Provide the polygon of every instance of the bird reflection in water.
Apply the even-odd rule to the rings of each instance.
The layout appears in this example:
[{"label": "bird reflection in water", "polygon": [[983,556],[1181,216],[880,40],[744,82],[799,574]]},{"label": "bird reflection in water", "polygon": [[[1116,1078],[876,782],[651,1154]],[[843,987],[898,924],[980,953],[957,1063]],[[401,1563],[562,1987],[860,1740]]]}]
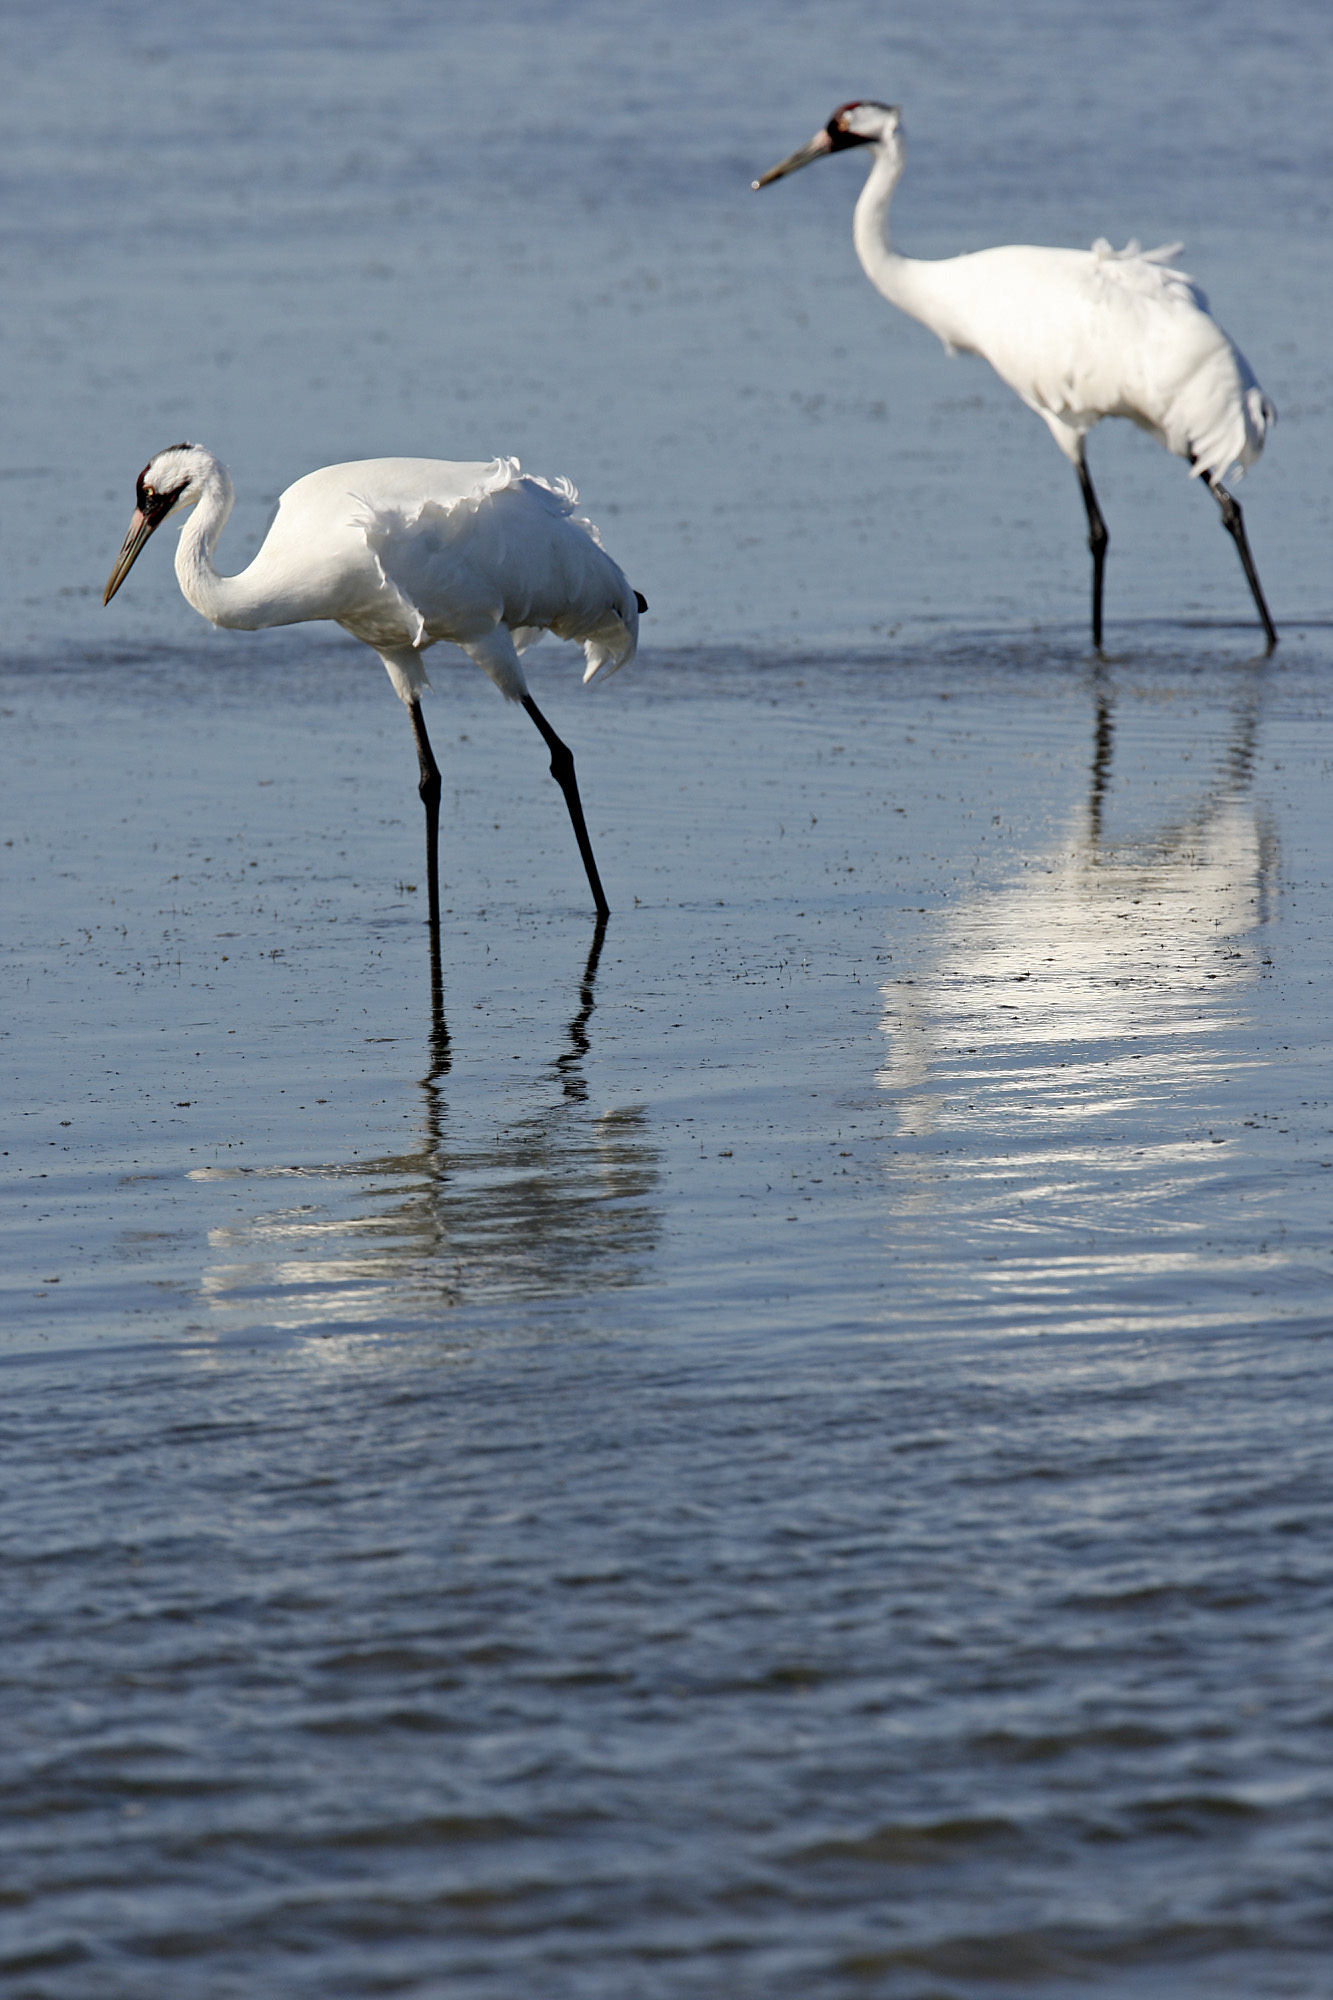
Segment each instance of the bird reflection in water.
[{"label": "bird reflection in water", "polygon": [[582,1073],[582,1062],[589,1050],[590,1042],[587,1026],[595,1005],[594,987],[607,927],[607,919],[599,914],[579,991],[580,1005],[567,1030],[569,1046],[555,1061],[553,1067],[561,1081],[565,1097],[582,1103],[587,1097],[587,1082]]},{"label": "bird reflection in water", "polygon": [[452,1061],[437,954],[433,952],[429,1068],[421,1083],[422,1116],[416,1139],[400,1153],[347,1163],[259,1170],[199,1169],[192,1179],[285,1182],[297,1200],[211,1233],[219,1260],[205,1276],[204,1289],[215,1314],[262,1319],[284,1329],[412,1321],[457,1308],[516,1299],[571,1297],[640,1283],[658,1245],[661,1218],[653,1197],[661,1169],[642,1105],[590,1112],[584,1065],[606,924],[598,922],[578,986],[578,1004],[565,1030],[566,1045],[523,1092],[525,1109],[498,1125],[493,1094],[483,1106],[449,1104],[443,1088]]},{"label": "bird reflection in water", "polygon": [[[430,945],[431,1025],[429,1041],[430,1064],[422,1086],[430,1086],[449,1073],[452,1065],[451,1045],[444,1012],[441,930],[438,914],[432,910],[430,924]],[[598,928],[602,928],[605,920],[599,917]]]},{"label": "bird reflection in water", "polygon": [[[1116,708],[1106,669],[1093,676],[1094,734],[1087,804],[1056,849],[1025,861],[1022,879],[977,895],[942,915],[922,967],[885,985],[881,1028],[890,1045],[877,1082],[897,1099],[899,1131],[907,1137],[986,1124],[997,1136],[1089,1133],[1089,1119],[1113,1115],[1140,1147],[1144,1134],[1131,1123],[1136,1110],[1169,1089],[1173,1099],[1206,1086],[1220,1064],[1235,1069],[1235,1052],[1224,1036],[1238,991],[1259,971],[1255,935],[1269,917],[1279,860],[1271,818],[1251,798],[1263,684],[1261,662],[1247,670],[1222,754],[1178,810],[1163,813],[1157,797],[1180,782],[1156,766],[1130,769],[1113,785]],[[1110,833],[1113,806],[1125,830]],[[1153,807],[1143,811],[1144,780]]]}]

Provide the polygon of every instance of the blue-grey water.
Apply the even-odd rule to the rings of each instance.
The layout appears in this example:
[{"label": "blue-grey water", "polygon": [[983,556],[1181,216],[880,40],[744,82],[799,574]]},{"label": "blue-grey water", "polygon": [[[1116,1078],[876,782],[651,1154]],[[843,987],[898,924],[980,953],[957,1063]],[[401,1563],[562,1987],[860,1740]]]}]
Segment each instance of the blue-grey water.
[{"label": "blue-grey water", "polygon": [[[413,1995],[425,2000],[973,2000],[973,1996],[1327,1996],[1333,1989],[1333,1230],[1329,138],[1328,18],[1319,5],[927,4],[603,4],[157,9],[0,9],[8,88],[0,177],[2,478],[0,1124],[0,1990],[26,2000]],[[382,451],[492,456],[567,475],[651,607],[639,661],[588,693],[558,645],[532,655],[534,688],[573,749],[614,917],[601,941],[541,742],[468,663],[432,654],[431,726],[445,780],[443,1018],[431,1011],[415,760],[405,719],[376,660],[330,628],[213,634],[179,598],[164,530],[109,610],[99,601],[149,453],[185,436],[227,459],[241,496],[219,560],[240,567],[282,486],[315,464]],[[1082,507],[1045,430],[991,377],[890,312],[849,246],[854,158],[750,195],[748,182],[857,93],[902,102],[912,151],[893,217],[902,246],[932,255],[1002,241],[1176,240],[1282,415],[1240,497],[1283,643],[1264,660],[1241,573],[1205,493],[1128,425],[1095,434],[1090,453],[1111,532],[1105,661],[1089,656]]]}]

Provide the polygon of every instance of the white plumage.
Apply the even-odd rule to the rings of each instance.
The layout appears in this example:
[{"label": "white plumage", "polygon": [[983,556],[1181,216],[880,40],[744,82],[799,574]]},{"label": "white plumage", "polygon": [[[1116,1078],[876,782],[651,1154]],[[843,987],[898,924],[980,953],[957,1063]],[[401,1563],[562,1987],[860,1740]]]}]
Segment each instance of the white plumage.
[{"label": "white plumage", "polygon": [[1271,649],[1277,638],[1253,564],[1239,506],[1221,482],[1257,460],[1275,413],[1244,357],[1212,318],[1204,292],[1174,264],[1179,243],[1144,253],[1135,242],[1117,253],[1103,238],[1085,251],[1022,245],[998,247],[943,260],[906,259],[891,248],[887,232],[888,208],[906,158],[898,108],[871,102],[844,104],[814,138],[753,183],[756,189],[821,157],[853,147],[870,147],[872,166],[854,212],[853,240],[865,273],[888,300],[935,331],[949,350],[978,353],[1045,423],[1080,479],[1093,558],[1093,641],[1101,646],[1103,572],[1108,537],[1086,466],[1085,436],[1104,417],[1127,417],[1188,463],[1214,494],[1241,559]]},{"label": "white plumage", "polygon": [[377,651],[410,715],[421,767],[421,794],[426,807],[431,920],[438,927],[437,829],[440,780],[421,716],[425,648],[443,640],[457,645],[487,673],[507,699],[524,705],[552,751],[552,774],[562,786],[600,918],[608,912],[588,840],[570,753],[535,706],[518,655],[545,630],[583,645],[586,681],[620,667],[635,654],[641,600],[603,548],[593,524],[575,517],[576,489],[564,478],[551,483],[521,474],[517,459],[469,463],[386,457],[325,467],[298,480],[282,494],[266,538],[251,564],[235,577],[218,574],[212,555],[235,498],[227,469],[203,446],[179,445],[157,454],[138,477],[135,513],[103,598],[109,603],[153,530],[172,514],[193,509],[181,532],[174,565],[183,595],[203,616],[219,627],[251,629],[311,620],[333,620]]}]

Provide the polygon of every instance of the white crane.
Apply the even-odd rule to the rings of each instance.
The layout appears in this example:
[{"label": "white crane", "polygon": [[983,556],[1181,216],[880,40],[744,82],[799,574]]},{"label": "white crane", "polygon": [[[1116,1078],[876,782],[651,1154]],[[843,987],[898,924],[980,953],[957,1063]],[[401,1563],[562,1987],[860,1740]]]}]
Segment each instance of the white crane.
[{"label": "white crane", "polygon": [[1240,507],[1221,481],[1257,460],[1276,413],[1243,356],[1212,318],[1203,291],[1172,263],[1180,244],[1143,253],[1135,242],[1116,253],[1103,238],[1089,252],[1014,244],[940,260],[907,259],[891,249],[886,229],[891,198],[904,166],[905,149],[898,107],[854,100],[839,108],[815,137],[752,183],[756,190],[816,159],[855,147],[870,147],[872,165],[854,212],[853,241],[863,269],[882,296],[936,332],[947,349],[978,353],[1045,423],[1077,474],[1085,505],[1093,564],[1092,644],[1101,649],[1103,581],[1108,535],[1085,462],[1085,438],[1103,416],[1127,417],[1188,463],[1219,503],[1223,523],[1235,543],[1271,651],[1277,639],[1250,551]]},{"label": "white crane", "polygon": [[216,626],[249,630],[310,620],[333,620],[377,651],[410,717],[420,765],[419,791],[426,811],[428,884],[432,937],[439,939],[438,832],[441,780],[422,717],[420,697],[428,683],[421,655],[434,642],[452,641],[483,669],[507,699],[522,704],[550,748],[552,775],[562,788],[600,921],[609,914],[582,812],[571,753],[531,699],[518,654],[546,630],[584,646],[585,683],[624,664],[636,651],[639,612],[648,607],[603,549],[593,524],[573,516],[578,494],[568,480],[524,477],[515,458],[473,464],[414,458],[382,458],[329,466],[309,473],[284,491],[263,544],[251,564],[235,577],[218,574],[212,553],[233,505],[234,490],[226,467],[203,446],[182,444],[158,453],[138,476],[135,513],[103,595],[108,604],[154,530],[171,515],[194,510],[182,529],[174,565],[188,603]]}]

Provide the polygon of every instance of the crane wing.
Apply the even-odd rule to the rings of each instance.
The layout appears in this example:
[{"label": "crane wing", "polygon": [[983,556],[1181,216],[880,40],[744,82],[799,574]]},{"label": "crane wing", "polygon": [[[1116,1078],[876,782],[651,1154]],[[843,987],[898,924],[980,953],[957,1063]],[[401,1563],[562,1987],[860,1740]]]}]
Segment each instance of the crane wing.
[{"label": "crane wing", "polygon": [[[518,650],[548,631],[583,644],[587,663],[585,680],[623,664],[635,651],[638,606],[624,576],[603,549],[593,523],[576,517],[577,491],[565,477],[548,481],[522,473],[516,458],[467,469],[478,474],[466,492],[432,492],[424,473],[432,461],[416,462],[415,478],[376,481],[376,490],[358,495],[356,523],[379,575],[381,608],[399,621],[406,642],[419,649],[441,639],[465,646],[478,643],[504,625]],[[416,483],[411,497],[396,488]]]},{"label": "crane wing", "polygon": [[1144,252],[1136,238],[1130,240],[1122,250],[1115,250],[1105,237],[1096,239],[1091,247],[1092,264],[1087,268],[1090,283],[1100,295],[1138,296],[1156,302],[1175,299],[1208,313],[1208,299],[1194,278],[1175,266],[1175,259],[1183,252],[1184,244],[1178,241]]}]

